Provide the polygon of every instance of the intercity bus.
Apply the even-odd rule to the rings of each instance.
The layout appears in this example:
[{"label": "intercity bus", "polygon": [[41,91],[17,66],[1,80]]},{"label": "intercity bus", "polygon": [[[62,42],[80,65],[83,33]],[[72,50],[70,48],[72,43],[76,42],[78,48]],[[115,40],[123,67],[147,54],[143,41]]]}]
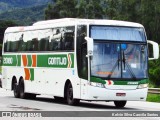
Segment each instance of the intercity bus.
[{"label": "intercity bus", "polygon": [[[144,28],[141,24],[130,22],[110,20],[80,19],[76,18],[62,18],[64,19],[59,19],[36,22],[31,26],[10,27],[6,29],[4,36],[3,48],[2,53],[3,58],[2,73],[2,87],[6,89],[13,90],[14,97],[19,98],[34,98],[38,95],[42,94],[55,96],[53,97],[58,100],[62,99],[66,100],[69,105],[74,105],[78,104],[80,100],[91,101],[113,101],[116,107],[124,107],[127,101],[142,101],[146,100],[148,88],[148,60],[157,59],[159,56],[159,51],[158,44],[152,41],[147,40],[146,34]],[[149,58],[148,47],[149,43],[152,47],[152,58]]]}]

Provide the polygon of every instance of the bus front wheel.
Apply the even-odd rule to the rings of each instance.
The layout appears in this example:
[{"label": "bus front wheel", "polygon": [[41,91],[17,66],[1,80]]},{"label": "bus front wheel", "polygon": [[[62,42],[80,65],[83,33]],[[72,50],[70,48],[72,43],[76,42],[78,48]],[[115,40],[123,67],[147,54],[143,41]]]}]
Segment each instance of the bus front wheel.
[{"label": "bus front wheel", "polygon": [[115,106],[118,108],[122,108],[126,105],[127,101],[114,101]]},{"label": "bus front wheel", "polygon": [[78,105],[80,101],[79,99],[75,99],[73,96],[73,88],[70,82],[67,87],[67,103],[70,105]]}]

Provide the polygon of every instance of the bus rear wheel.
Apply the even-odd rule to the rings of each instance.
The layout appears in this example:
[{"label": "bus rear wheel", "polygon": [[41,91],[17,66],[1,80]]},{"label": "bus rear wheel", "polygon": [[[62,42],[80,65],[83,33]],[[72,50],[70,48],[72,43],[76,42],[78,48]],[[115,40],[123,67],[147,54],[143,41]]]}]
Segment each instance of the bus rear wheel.
[{"label": "bus rear wheel", "polygon": [[36,98],[36,94],[26,93],[24,91],[24,82],[22,80],[19,84],[19,90],[20,98],[25,99],[35,99]]},{"label": "bus rear wheel", "polygon": [[118,108],[122,108],[126,105],[127,101],[114,101],[115,106]]},{"label": "bus rear wheel", "polygon": [[70,82],[67,87],[67,103],[70,105],[78,105],[80,101],[79,99],[74,99],[73,96],[73,88]]},{"label": "bus rear wheel", "polygon": [[24,82],[22,81],[20,81],[19,86],[20,98],[25,99],[26,97],[26,95],[24,91]]},{"label": "bus rear wheel", "polygon": [[14,83],[13,88],[14,97],[17,98],[21,97],[20,96],[19,87],[17,83]]}]

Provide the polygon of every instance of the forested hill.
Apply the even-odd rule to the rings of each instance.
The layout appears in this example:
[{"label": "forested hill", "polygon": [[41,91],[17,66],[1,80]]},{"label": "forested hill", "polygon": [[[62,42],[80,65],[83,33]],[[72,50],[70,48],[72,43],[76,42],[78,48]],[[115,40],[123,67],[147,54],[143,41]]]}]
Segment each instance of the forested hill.
[{"label": "forested hill", "polygon": [[52,1],[53,0],[0,0],[0,20],[4,20],[4,21],[8,20],[12,20],[13,21],[19,25],[30,25],[34,22],[38,21],[39,20],[44,20],[44,14],[45,16],[44,12],[46,7],[47,7],[48,3]]},{"label": "forested hill", "polygon": [[12,20],[16,23],[20,25],[30,25],[34,22],[38,21],[39,20],[44,20],[45,17],[44,14],[45,16],[44,12],[47,6],[47,4],[43,5],[41,5],[37,6],[24,8],[22,9],[18,9],[10,11],[5,12],[0,14],[0,20]]},{"label": "forested hill", "polygon": [[47,4],[49,1],[52,1],[50,0],[0,0],[0,13],[3,12],[10,10],[13,10],[19,8],[23,8],[30,7],[34,6]]}]

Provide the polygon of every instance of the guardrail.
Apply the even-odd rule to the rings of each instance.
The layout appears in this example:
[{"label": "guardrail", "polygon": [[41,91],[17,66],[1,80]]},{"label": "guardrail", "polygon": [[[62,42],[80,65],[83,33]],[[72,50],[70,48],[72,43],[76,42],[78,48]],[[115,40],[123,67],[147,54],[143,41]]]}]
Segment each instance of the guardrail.
[{"label": "guardrail", "polygon": [[155,94],[160,94],[160,88],[149,88],[148,91],[148,93]]}]

